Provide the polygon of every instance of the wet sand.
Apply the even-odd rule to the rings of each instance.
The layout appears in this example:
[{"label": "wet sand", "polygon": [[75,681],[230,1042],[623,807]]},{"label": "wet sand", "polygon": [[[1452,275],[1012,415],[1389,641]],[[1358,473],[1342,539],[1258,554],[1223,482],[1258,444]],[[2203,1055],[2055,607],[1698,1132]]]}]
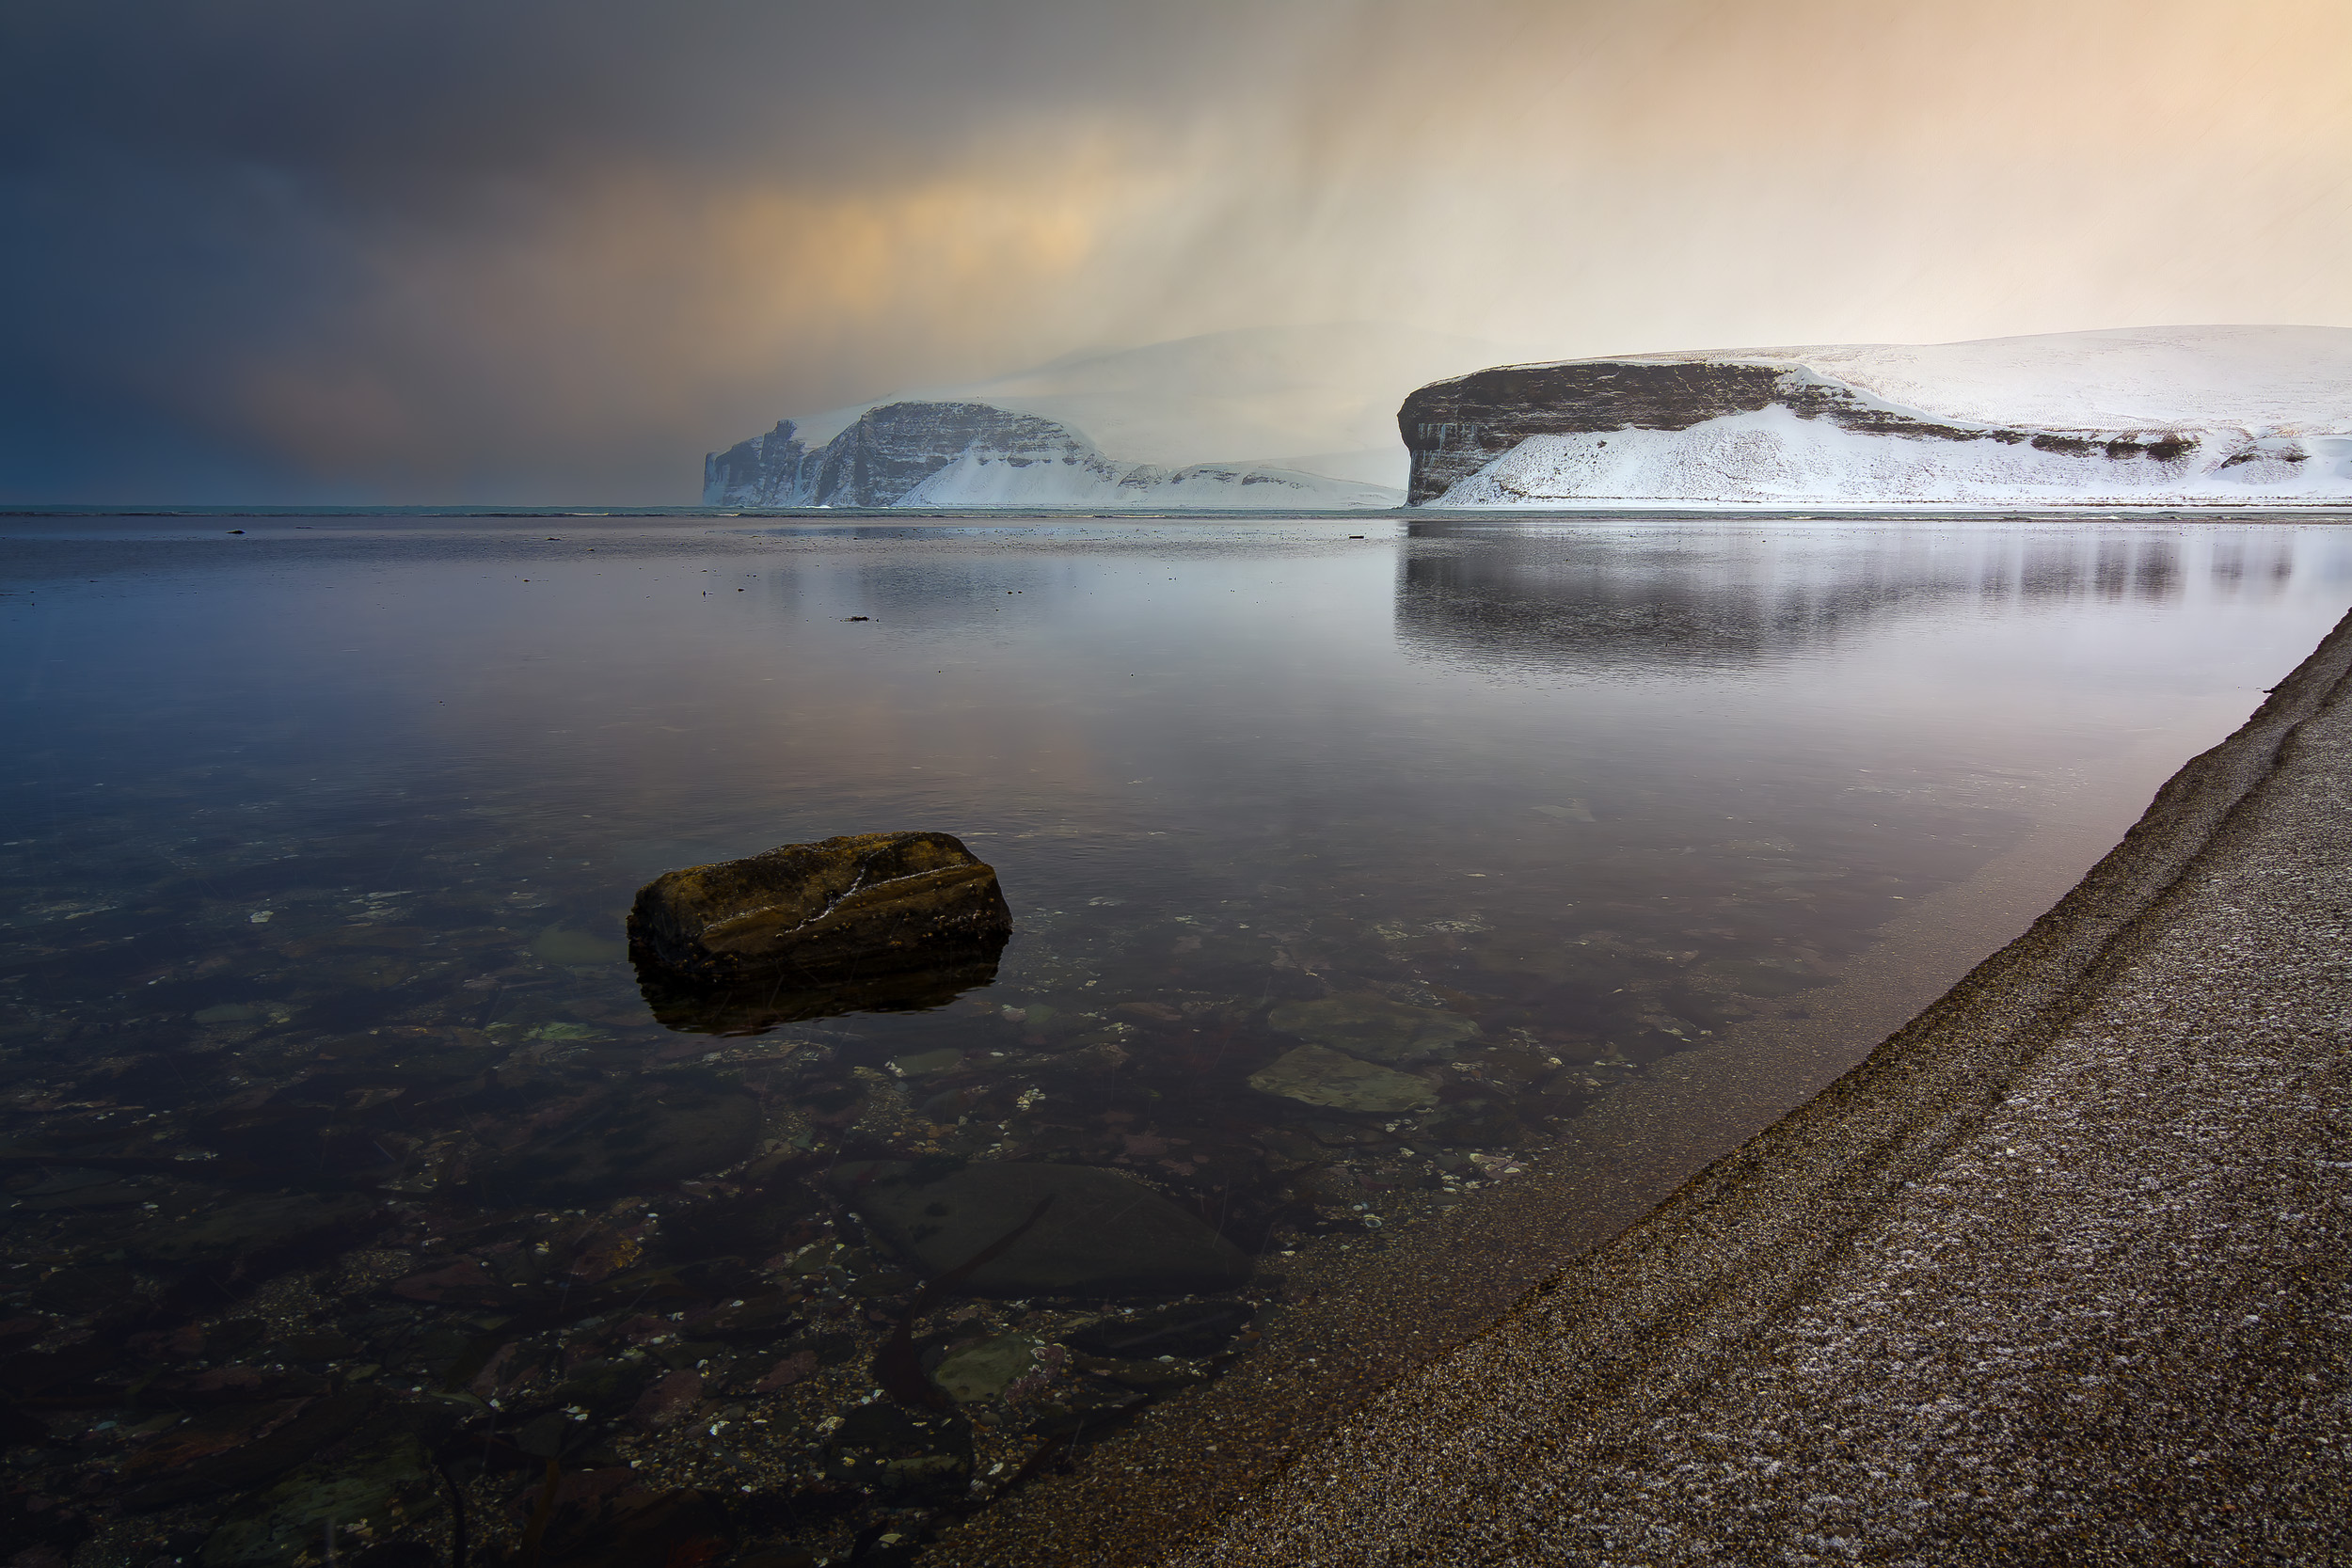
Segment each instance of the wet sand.
[{"label": "wet sand", "polygon": [[2344,832],[2352,793],[2352,619],[2346,619],[2238,733],[2177,773],[2125,840],[2048,913],[1818,1097],[1690,1181],[1643,1219],[1536,1288],[1488,1332],[1386,1387],[1182,1553],[1186,1563],[2337,1561],[2352,1547],[2352,1401],[2345,1373],[2352,1230],[2352,835]]}]

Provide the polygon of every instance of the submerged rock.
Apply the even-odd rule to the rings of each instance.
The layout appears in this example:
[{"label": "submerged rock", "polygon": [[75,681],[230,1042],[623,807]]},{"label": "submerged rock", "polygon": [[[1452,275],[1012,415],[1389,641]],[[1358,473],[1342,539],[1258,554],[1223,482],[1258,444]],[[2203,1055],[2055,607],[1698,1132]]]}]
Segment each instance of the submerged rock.
[{"label": "submerged rock", "polygon": [[1037,1339],[1026,1335],[1008,1334],[987,1338],[946,1356],[932,1373],[932,1381],[957,1403],[968,1403],[998,1398],[1014,1383],[1037,1370]]},{"label": "submerged rock", "polygon": [[1480,1034],[1477,1022],[1454,1013],[1392,1002],[1374,994],[1355,993],[1284,1004],[1272,1009],[1266,1020],[1272,1028],[1359,1058],[1391,1066],[1400,1066],[1452,1054],[1460,1042]]},{"label": "submerged rock", "polygon": [[1248,1079],[1249,1085],[1260,1091],[1312,1105],[1357,1112],[1392,1113],[1425,1108],[1438,1101],[1436,1090],[1422,1079],[1369,1063],[1346,1053],[1313,1045],[1304,1045],[1286,1053]]},{"label": "submerged rock", "polygon": [[1177,1304],[1104,1319],[1069,1336],[1073,1349],[1104,1356],[1129,1359],[1164,1356],[1192,1357],[1211,1354],[1222,1349],[1247,1327],[1257,1310],[1251,1303],[1231,1300],[1213,1300]]},{"label": "submerged rock", "polygon": [[847,1409],[829,1447],[825,1474],[827,1481],[900,1500],[961,1497],[970,1480],[973,1444],[971,1423],[959,1415],[916,1416],[885,1402]]},{"label": "submerged rock", "polygon": [[628,921],[630,955],[644,967],[691,984],[722,986],[757,979],[820,986],[992,958],[1010,934],[1010,917],[994,872],[947,833],[899,832],[836,837],[812,844],[787,845],[759,855],[669,872],[640,890]]},{"label": "submerged rock", "polygon": [[1015,1163],[979,1164],[926,1180],[911,1164],[874,1162],[842,1165],[834,1178],[854,1209],[884,1241],[935,1275],[964,1264],[1038,1215],[1035,1224],[962,1282],[971,1293],[1002,1297],[1044,1293],[1111,1295],[1172,1294],[1233,1287],[1250,1274],[1250,1257],[1210,1227],[1135,1180],[1097,1167]]}]

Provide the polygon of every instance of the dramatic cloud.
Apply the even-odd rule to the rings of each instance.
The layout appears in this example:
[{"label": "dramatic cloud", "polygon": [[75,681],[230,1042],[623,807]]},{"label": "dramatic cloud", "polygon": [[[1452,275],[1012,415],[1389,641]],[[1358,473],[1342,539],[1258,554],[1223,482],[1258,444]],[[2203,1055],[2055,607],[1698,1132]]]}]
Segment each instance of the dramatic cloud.
[{"label": "dramatic cloud", "polygon": [[1378,319],[1485,338],[1527,357],[1720,343],[1960,337],[2168,322],[2352,323],[2338,277],[2352,232],[2352,13],[2330,0],[2290,6],[1606,3],[977,4],[236,3],[151,4],[17,6],[0,18],[0,497],[688,500],[703,451],[773,420],[910,385],[978,378],[1066,352],[1255,325]]}]

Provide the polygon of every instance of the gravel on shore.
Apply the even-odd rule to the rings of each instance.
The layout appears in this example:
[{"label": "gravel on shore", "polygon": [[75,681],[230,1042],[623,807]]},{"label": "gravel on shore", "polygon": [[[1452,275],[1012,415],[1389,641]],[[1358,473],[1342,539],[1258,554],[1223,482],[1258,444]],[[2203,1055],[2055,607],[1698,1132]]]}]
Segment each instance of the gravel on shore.
[{"label": "gravel on shore", "polygon": [[2058,905],[1817,1099],[1694,1178],[1648,1216],[1539,1287],[1490,1331],[1384,1390],[1178,1555],[1187,1564],[2328,1563],[2352,1555],[2352,617],[2347,617],[2238,733],[2177,773],[2132,832]]}]

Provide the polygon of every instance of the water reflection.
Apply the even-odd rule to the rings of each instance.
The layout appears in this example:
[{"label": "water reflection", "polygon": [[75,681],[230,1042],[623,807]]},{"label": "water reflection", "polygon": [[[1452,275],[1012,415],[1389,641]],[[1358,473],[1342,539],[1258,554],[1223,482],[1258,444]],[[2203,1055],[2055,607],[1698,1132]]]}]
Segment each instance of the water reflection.
[{"label": "water reflection", "polygon": [[641,966],[638,975],[641,993],[652,1017],[667,1028],[681,1032],[742,1037],[767,1033],[785,1024],[867,1012],[922,1012],[943,1007],[965,993],[993,985],[999,973],[995,955],[909,972],[788,986],[778,983],[721,988],[688,987]]},{"label": "water reflection", "polygon": [[[2168,736],[2183,756],[2223,734],[2335,618],[2347,583],[2343,534],[2319,527],[1644,521],[1412,525],[1358,542],[1345,523],[782,527],[252,525],[246,536],[19,525],[4,627],[9,734],[0,905],[13,945],[0,1029],[9,1450],[55,1533],[261,1562],[397,1536],[450,1544],[444,1466],[500,1550],[534,1528],[543,1562],[627,1550],[841,1554],[896,1532],[911,1540],[1234,1363],[1295,1259],[1475,1200],[1625,1083],[1743,1018],[1797,1016],[1906,902],[1959,883],[2025,833],[2052,791],[2113,788],[2115,756]],[[629,896],[660,871],[843,832],[953,831],[999,871],[1018,933],[997,961],[886,994],[687,998],[637,981],[619,939]],[[122,1480],[127,1513],[89,1506]]]},{"label": "water reflection", "polygon": [[[2255,598],[2284,595],[2294,576],[2297,538],[2278,530],[2114,528],[2111,533],[2019,523],[2013,531],[1915,530],[1815,524],[1802,532],[1724,531],[1712,524],[1662,518],[1637,531],[1417,521],[1396,583],[1397,627],[1409,645],[1480,661],[1524,658],[1567,669],[1698,669],[1766,662],[1867,634],[1874,626],[1972,598],[1987,606],[2051,607],[2088,599],[2164,603],[2187,596],[2191,573]],[[2261,565],[2249,579],[2249,555]]]}]

